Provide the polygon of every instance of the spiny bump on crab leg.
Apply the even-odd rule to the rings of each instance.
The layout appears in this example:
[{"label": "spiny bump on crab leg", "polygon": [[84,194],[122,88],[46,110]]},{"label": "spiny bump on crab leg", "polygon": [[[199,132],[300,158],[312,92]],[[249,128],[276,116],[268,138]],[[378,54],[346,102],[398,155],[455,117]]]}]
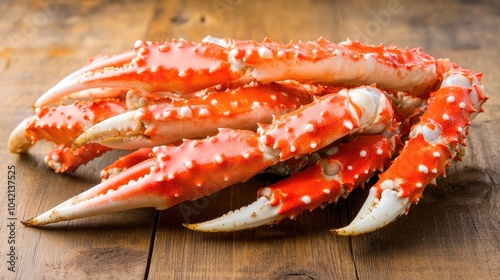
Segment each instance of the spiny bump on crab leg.
[{"label": "spiny bump on crab leg", "polygon": [[342,144],[338,148],[338,152],[325,159],[320,160],[316,165],[308,168],[301,172],[294,173],[288,178],[260,190],[258,200],[251,204],[240,209],[210,221],[196,224],[184,224],[187,228],[199,231],[219,232],[240,230],[257,227],[263,225],[277,223],[286,218],[294,218],[301,213],[337,201],[340,196],[346,197],[355,187],[360,185],[373,176],[376,171],[381,171],[391,158],[393,150],[393,145],[391,140],[379,135],[359,135],[354,141]]},{"label": "spiny bump on crab leg", "polygon": [[453,75],[446,75],[441,88],[431,94],[427,110],[421,118],[419,123],[412,128],[411,137],[400,154],[388,170],[381,175],[379,181],[372,188],[369,196],[357,216],[348,226],[332,231],[340,235],[356,235],[374,231],[390,223],[400,216],[408,212],[410,205],[418,202],[425,187],[429,184],[435,184],[436,178],[445,173],[445,169],[459,153],[460,147],[466,145],[465,141],[471,118],[481,109],[481,105],[486,99],[482,93],[483,87],[479,85],[479,81],[472,76],[466,71],[452,71]]},{"label": "spiny bump on crab leg", "polygon": [[279,158],[264,153],[261,149],[258,138],[254,132],[239,130],[221,129],[218,135],[200,140],[185,140],[180,146],[162,146],[153,148],[151,158],[116,175],[83,193],[72,198],[35,218],[24,223],[30,226],[36,226],[56,222],[141,207],[154,207],[160,210],[165,209],[187,200],[192,200],[209,195],[226,187],[249,179],[262,170],[277,162]]},{"label": "spiny bump on crab leg", "polygon": [[228,50],[217,45],[208,43],[194,43],[183,40],[173,40],[172,42],[160,43],[140,40],[135,43],[132,51],[87,65],[75,73],[70,75],[45,93],[36,101],[35,106],[39,107],[54,102],[71,93],[92,88],[110,87],[135,89],[145,93],[166,92],[191,93],[212,86],[236,80],[242,77],[245,73],[242,69],[236,68],[229,62]]},{"label": "spiny bump on crab leg", "polygon": [[279,84],[273,83],[264,85],[258,84],[250,85],[234,89],[222,91],[209,90],[203,97],[185,100],[174,100],[169,103],[155,104],[108,119],[90,128],[76,139],[74,144],[75,148],[90,142],[97,143],[114,148],[124,148],[129,149],[145,147],[152,147],[177,142],[184,138],[192,139],[216,134],[219,127],[238,129],[246,129],[254,131],[257,129],[257,123],[268,123],[272,121],[272,115],[279,115],[293,111],[303,105],[312,102],[312,92],[301,85],[293,83],[287,83]]}]

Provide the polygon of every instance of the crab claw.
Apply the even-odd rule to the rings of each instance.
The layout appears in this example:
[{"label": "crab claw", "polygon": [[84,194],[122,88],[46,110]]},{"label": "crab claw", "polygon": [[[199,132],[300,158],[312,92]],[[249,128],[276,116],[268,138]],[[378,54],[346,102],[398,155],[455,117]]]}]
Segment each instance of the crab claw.
[{"label": "crab claw", "polygon": [[116,88],[121,89],[125,88],[138,90],[144,93],[149,92],[155,93],[164,92],[191,93],[212,86],[236,80],[246,73],[241,69],[233,67],[228,58],[228,50],[215,44],[207,43],[193,43],[182,40],[176,40],[162,44],[154,42],[146,42],[139,40],[134,45],[134,49],[128,52],[107,58],[101,58],[87,65],[64,79],[40,97],[35,104],[35,108],[52,103],[72,93],[93,88]]},{"label": "crab claw", "polygon": [[444,81],[441,89],[432,93],[427,110],[421,118],[419,123],[412,128],[411,137],[400,154],[388,170],[381,175],[377,184],[373,186],[367,199],[355,219],[346,227],[331,231],[340,235],[358,235],[374,231],[390,223],[403,214],[407,213],[412,203],[416,204],[419,200],[425,187],[430,184],[436,184],[436,178],[445,174],[445,168],[455,159],[460,158],[460,149],[464,146],[470,120],[480,108],[482,103],[486,100],[479,85],[472,87],[466,73],[461,73],[448,76]]},{"label": "crab claw", "polygon": [[46,140],[55,143],[55,148],[45,158],[45,162],[57,172],[74,171],[80,166],[110,150],[110,148],[95,144],[85,145],[76,150],[72,151],[70,147],[75,139],[89,127],[103,120],[126,111],[126,107],[124,103],[119,100],[113,99],[103,99],[92,101],[77,101],[68,105],[63,104],[56,107],[48,107],[46,106],[36,109],[36,115],[30,117],[24,120],[14,129],[9,138],[8,144],[9,148],[12,153],[21,153],[25,152],[39,140]]},{"label": "crab claw", "polygon": [[38,226],[50,223],[142,207],[153,207],[160,210],[165,209],[187,200],[193,200],[211,194],[235,183],[247,180],[262,170],[277,162],[279,158],[267,154],[262,151],[257,136],[254,132],[223,129],[217,135],[201,140],[187,140],[178,146],[164,146],[152,148],[153,157],[122,172],[83,193],[72,198],[35,218],[24,222],[27,226]]},{"label": "crab claw", "polygon": [[[267,224],[275,224],[286,218],[294,218],[301,213],[337,201],[339,197],[348,195],[353,189],[372,177],[376,171],[382,170],[391,158],[393,150],[393,143],[388,139],[378,135],[360,135],[354,141],[329,149],[335,153],[325,159],[321,160],[314,166],[308,168],[301,172],[295,173],[288,178],[259,191],[259,197],[257,201],[236,211],[206,222],[195,224],[185,224],[186,227],[193,230],[211,232],[221,232],[241,230],[256,227]],[[357,161],[355,154],[359,157]]]},{"label": "crab claw", "polygon": [[310,90],[299,84],[291,83],[277,84],[273,83],[265,85],[257,84],[224,91],[210,91],[200,98],[184,100],[173,100],[169,103],[150,105],[135,111],[131,111],[114,117],[99,123],[86,131],[75,140],[73,148],[77,148],[88,143],[98,143],[105,146],[122,149],[132,149],[146,147],[151,147],[178,142],[183,138],[194,139],[216,134],[219,127],[238,129],[245,129],[255,131],[258,123],[271,123],[273,115],[281,115],[295,110],[302,105],[312,102],[312,96]]}]

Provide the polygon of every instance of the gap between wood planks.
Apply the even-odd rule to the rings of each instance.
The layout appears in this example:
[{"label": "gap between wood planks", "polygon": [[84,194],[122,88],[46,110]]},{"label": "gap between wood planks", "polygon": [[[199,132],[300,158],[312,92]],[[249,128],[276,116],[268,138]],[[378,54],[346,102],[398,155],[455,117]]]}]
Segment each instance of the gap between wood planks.
[{"label": "gap between wood planks", "polygon": [[157,231],[159,224],[159,222],[160,210],[156,210],[155,213],[154,224],[151,235],[150,244],[148,251],[147,262],[144,275],[144,280],[147,280],[149,276],[150,267],[153,253],[156,236]]}]

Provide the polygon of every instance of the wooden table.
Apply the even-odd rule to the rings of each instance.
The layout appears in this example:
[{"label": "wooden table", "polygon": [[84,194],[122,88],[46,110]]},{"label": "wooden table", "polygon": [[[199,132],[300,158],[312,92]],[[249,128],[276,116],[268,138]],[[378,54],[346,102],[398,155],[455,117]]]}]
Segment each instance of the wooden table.
[{"label": "wooden table", "polygon": [[[2,169],[0,197],[0,279],[338,279],[500,279],[500,199],[498,186],[500,182],[500,143],[498,139],[500,114],[499,90],[500,54],[500,1],[421,1],[391,0],[363,1],[259,1],[239,0],[181,1],[98,1],[44,0],[22,1],[0,1],[0,91],[3,107],[0,111]],[[209,219],[253,201],[257,189],[274,178],[262,175],[243,185],[234,186],[214,196],[161,211],[142,209],[61,223],[41,228],[26,228],[19,222],[40,213],[99,182],[98,171],[118,156],[111,153],[72,174],[56,175],[43,164],[43,157],[52,145],[39,143],[25,155],[9,154],[6,144],[9,134],[18,123],[32,112],[31,106],[38,96],[69,73],[77,69],[90,57],[97,53],[113,54],[131,48],[136,39],[164,41],[179,37],[197,41],[209,34],[214,36],[261,40],[266,36],[278,41],[312,40],[322,36],[333,41],[342,41],[348,37],[375,44],[380,43],[422,48],[435,57],[448,57],[467,68],[484,72],[484,83],[491,98],[484,106],[485,112],[473,121],[466,159],[449,167],[446,178],[438,179],[439,187],[428,187],[421,202],[413,207],[408,216],[377,232],[353,238],[331,235],[328,229],[345,225],[353,218],[367,194],[367,190],[357,190],[345,201],[302,215],[295,221],[284,221],[279,226],[226,234],[204,234],[186,230],[181,224]],[[15,214],[8,214],[8,168],[15,168]],[[10,264],[15,265],[15,272],[8,271]],[[17,257],[11,264],[9,254]]]}]

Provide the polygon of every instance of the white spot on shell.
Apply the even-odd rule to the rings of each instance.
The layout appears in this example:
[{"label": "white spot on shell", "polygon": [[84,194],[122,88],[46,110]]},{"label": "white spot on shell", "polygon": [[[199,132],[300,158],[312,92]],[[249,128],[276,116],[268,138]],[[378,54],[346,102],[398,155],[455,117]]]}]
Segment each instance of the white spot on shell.
[{"label": "white spot on shell", "polygon": [[438,152],[433,152],[433,156],[435,157],[439,157],[442,155]]},{"label": "white spot on shell", "polygon": [[447,102],[450,103],[454,102],[455,101],[455,97],[454,96],[450,96],[447,98]]},{"label": "white spot on shell", "polygon": [[350,130],[354,129],[353,128],[353,124],[352,122],[348,120],[344,120],[343,125]]},{"label": "white spot on shell", "polygon": [[444,120],[449,120],[450,118],[448,114],[443,114],[442,117]]},{"label": "white spot on shell", "polygon": [[234,49],[233,49],[229,52],[229,56],[233,58],[234,58],[238,55],[240,50],[236,48]]},{"label": "white spot on shell", "polygon": [[362,150],[362,152],[361,150],[359,155],[362,157],[366,157],[367,153],[366,150]]},{"label": "white spot on shell", "polygon": [[311,198],[308,196],[306,195],[301,197],[301,201],[306,204],[310,204],[311,202]]},{"label": "white spot on shell", "polygon": [[203,108],[199,111],[199,115],[202,116],[209,116],[210,114],[209,110],[205,109],[207,108]]},{"label": "white spot on shell", "polygon": [[379,148],[378,150],[377,148],[377,153],[378,155],[382,155],[383,154],[383,150]]},{"label": "white spot on shell", "polygon": [[353,167],[350,165],[346,168],[351,171],[353,170]]},{"label": "white spot on shell", "polygon": [[420,182],[418,182],[416,185],[417,188],[420,188],[424,185]]},{"label": "white spot on shell", "polygon": [[313,132],[314,130],[314,125],[313,125],[309,123],[305,125],[305,130],[308,132]]},{"label": "white spot on shell", "polygon": [[459,107],[463,109],[464,107],[465,109],[466,104],[464,102],[460,102],[459,105]]},{"label": "white spot on shell", "polygon": [[134,44],[134,48],[138,48],[142,46],[144,42],[141,40],[136,40]]},{"label": "white spot on shell", "polygon": [[181,107],[179,112],[182,117],[191,118],[192,116],[192,111],[190,107],[188,106],[184,106],[182,107]]},{"label": "white spot on shell", "polygon": [[193,167],[193,161],[188,161],[183,164],[187,167],[185,168],[192,169]]},{"label": "white spot on shell", "polygon": [[419,172],[421,172],[425,174],[428,174],[429,173],[429,169],[424,165],[419,165],[418,168]]},{"label": "white spot on shell", "polygon": [[323,192],[326,194],[330,194],[330,189],[323,189]]},{"label": "white spot on shell", "polygon": [[221,155],[218,155],[215,157],[215,161],[220,164],[221,163],[223,162],[223,159]]},{"label": "white spot on shell", "polygon": [[260,57],[262,58],[269,59],[273,58],[272,52],[267,48],[266,47],[263,47],[259,48],[258,52]]},{"label": "white spot on shell", "polygon": [[313,149],[317,148],[317,143],[316,142],[312,142],[310,145],[311,148]]}]

